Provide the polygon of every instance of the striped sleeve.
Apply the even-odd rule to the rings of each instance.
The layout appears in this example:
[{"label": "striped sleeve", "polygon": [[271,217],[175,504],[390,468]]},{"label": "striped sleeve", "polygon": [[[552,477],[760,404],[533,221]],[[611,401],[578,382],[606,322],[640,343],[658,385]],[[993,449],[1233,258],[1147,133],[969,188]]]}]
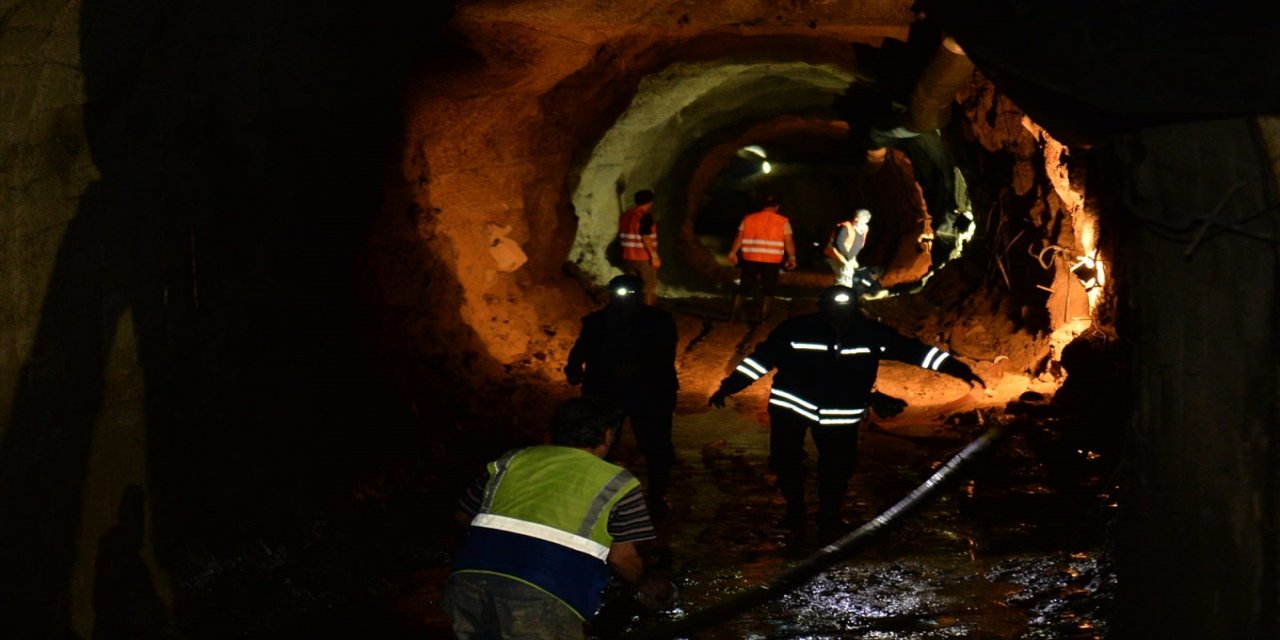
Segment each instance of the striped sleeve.
[{"label": "striped sleeve", "polygon": [[641,490],[637,488],[633,490],[616,503],[609,515],[607,527],[608,532],[615,542],[634,542],[653,539],[657,536]]}]

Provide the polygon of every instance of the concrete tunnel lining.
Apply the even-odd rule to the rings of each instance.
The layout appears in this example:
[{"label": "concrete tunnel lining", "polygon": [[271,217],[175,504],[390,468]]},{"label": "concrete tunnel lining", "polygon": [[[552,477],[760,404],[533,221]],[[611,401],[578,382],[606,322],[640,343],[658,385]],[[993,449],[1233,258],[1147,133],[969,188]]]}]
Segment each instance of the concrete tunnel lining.
[{"label": "concrete tunnel lining", "polygon": [[[699,250],[675,233],[686,214],[685,192],[670,174],[682,154],[692,147],[707,146],[706,137],[729,127],[747,125],[782,114],[829,109],[837,96],[859,77],[850,66],[796,62],[762,62],[733,64],[701,62],[689,64],[676,64],[643,79],[633,101],[594,148],[582,171],[572,199],[579,227],[569,257],[594,284],[602,284],[619,272],[609,261],[605,250],[616,236],[618,215],[631,205],[634,192],[664,184],[676,188],[656,189],[656,204],[664,240],[659,249],[664,259],[678,258],[680,252]],[[665,296],[681,295],[687,288],[665,281],[661,293]]]}]

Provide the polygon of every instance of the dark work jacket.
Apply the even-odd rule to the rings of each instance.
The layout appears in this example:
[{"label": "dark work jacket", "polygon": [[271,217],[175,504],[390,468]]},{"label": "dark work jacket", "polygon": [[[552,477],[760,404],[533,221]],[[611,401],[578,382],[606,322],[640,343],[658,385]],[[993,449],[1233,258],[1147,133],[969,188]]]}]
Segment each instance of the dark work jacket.
[{"label": "dark work jacket", "polygon": [[779,324],[733,372],[721,382],[720,390],[730,395],[742,390],[772,370],[776,369],[770,394],[770,408],[792,411],[820,425],[841,425],[856,424],[864,417],[882,358],[901,361],[962,379],[971,372],[968,366],[955,360],[946,352],[900,334],[887,325],[856,314],[850,319],[849,326],[840,338],[823,315],[815,313],[796,317]]},{"label": "dark work jacket", "polygon": [[569,369],[585,366],[583,395],[604,395],[618,398],[657,395],[674,395],[678,388],[675,361],[677,334],[675,323],[670,313],[650,306],[638,305],[628,313],[612,305],[585,316],[582,321],[582,330],[569,355]]}]

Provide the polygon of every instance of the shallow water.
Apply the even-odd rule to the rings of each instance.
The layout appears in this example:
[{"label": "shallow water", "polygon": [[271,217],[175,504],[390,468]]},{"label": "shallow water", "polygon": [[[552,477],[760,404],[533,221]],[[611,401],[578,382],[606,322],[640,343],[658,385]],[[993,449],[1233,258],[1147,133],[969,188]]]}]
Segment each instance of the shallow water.
[{"label": "shallow water", "polygon": [[[963,479],[943,492],[938,499],[879,535],[865,548],[784,595],[692,636],[702,639],[869,638],[892,640],[958,638],[1021,639],[1092,639],[1105,635],[1106,611],[1116,587],[1104,548],[1104,529],[1112,514],[1113,453],[1098,453],[1108,445],[1084,446],[1081,437],[1062,438],[1060,422],[1045,418],[1000,418],[1022,422],[1015,434],[964,470]],[[820,549],[826,541],[811,528],[798,535],[773,525],[782,510],[761,445],[738,433],[731,442],[715,439],[702,447],[696,460],[682,456],[682,487],[672,497],[676,510],[660,526],[661,542],[646,555],[680,587],[680,605],[671,612],[646,611],[617,584],[591,630],[593,638],[621,638],[691,614],[734,594],[763,583]],[[929,429],[864,430],[858,470],[846,514],[852,530],[901,498],[979,431],[974,425],[935,426]],[[929,432],[929,437],[903,436],[912,432]]]}]

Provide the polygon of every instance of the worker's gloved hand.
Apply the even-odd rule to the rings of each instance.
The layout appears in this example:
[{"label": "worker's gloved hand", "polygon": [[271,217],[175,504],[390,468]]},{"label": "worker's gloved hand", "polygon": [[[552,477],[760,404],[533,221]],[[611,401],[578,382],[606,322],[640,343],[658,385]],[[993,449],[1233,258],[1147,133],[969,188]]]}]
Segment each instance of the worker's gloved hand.
[{"label": "worker's gloved hand", "polygon": [[582,383],[583,379],[583,370],[579,367],[566,366],[563,371],[569,384],[573,386],[576,386]]},{"label": "worker's gloved hand", "polygon": [[654,610],[666,610],[671,608],[677,603],[678,591],[674,583],[660,576],[650,574],[645,576],[636,587],[637,591],[636,596],[637,600],[647,608]]},{"label": "worker's gloved hand", "polygon": [[711,406],[718,408],[724,408],[728,394],[721,390],[718,390],[710,396],[708,403]]},{"label": "worker's gloved hand", "polygon": [[986,389],[985,382],[978,376],[966,365],[957,362],[962,368],[957,377],[963,380],[973,386]]},{"label": "worker's gloved hand", "polygon": [[883,418],[889,418],[897,415],[903,411],[907,405],[907,401],[873,390],[870,403],[872,410],[878,415]]}]

